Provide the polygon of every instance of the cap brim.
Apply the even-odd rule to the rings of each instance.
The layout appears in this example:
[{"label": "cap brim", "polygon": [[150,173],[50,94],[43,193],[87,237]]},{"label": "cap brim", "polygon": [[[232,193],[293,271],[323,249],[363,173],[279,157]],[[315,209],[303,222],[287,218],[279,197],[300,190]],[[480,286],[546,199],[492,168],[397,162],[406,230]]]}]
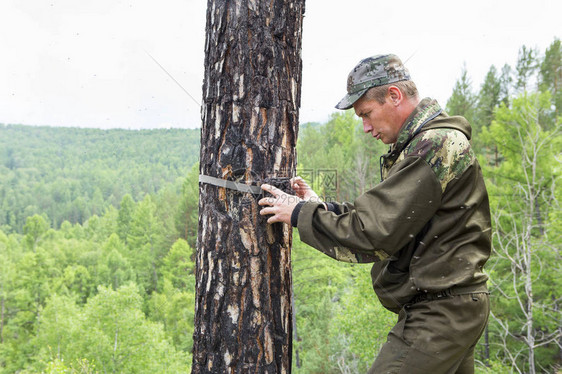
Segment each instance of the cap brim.
[{"label": "cap brim", "polygon": [[346,110],[352,108],[353,104],[362,96],[363,96],[368,89],[368,88],[362,90],[355,93],[349,94],[348,94],[334,107],[341,110]]}]

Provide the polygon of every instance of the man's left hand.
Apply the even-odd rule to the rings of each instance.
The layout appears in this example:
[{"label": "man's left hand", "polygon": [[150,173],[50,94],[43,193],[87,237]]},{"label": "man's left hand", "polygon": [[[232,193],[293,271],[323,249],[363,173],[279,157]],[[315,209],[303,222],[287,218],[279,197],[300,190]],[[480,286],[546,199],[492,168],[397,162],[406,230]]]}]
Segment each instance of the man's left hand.
[{"label": "man's left hand", "polygon": [[260,211],[260,215],[272,215],[267,221],[268,223],[283,222],[291,225],[291,215],[295,207],[301,200],[299,197],[285,193],[277,188],[267,184],[264,184],[260,187],[265,191],[270,193],[274,196],[262,198],[258,203],[258,205],[267,206]]}]

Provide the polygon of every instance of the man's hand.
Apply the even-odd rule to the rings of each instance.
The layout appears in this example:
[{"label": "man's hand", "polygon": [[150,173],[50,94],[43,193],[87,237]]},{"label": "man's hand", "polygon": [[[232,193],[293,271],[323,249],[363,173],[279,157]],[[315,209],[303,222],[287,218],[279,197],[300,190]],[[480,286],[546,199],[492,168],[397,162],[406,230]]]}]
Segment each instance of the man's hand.
[{"label": "man's hand", "polygon": [[299,197],[287,194],[277,188],[267,184],[264,184],[260,187],[265,191],[270,192],[273,196],[264,198],[259,201],[258,204],[263,206],[267,206],[260,211],[260,215],[272,215],[267,221],[268,223],[283,222],[289,224],[291,223],[291,215],[295,207],[301,200]]},{"label": "man's hand", "polygon": [[311,200],[314,202],[321,202],[318,196],[310,187],[301,177],[296,177],[291,180],[291,185],[293,189],[298,197],[304,200]]}]

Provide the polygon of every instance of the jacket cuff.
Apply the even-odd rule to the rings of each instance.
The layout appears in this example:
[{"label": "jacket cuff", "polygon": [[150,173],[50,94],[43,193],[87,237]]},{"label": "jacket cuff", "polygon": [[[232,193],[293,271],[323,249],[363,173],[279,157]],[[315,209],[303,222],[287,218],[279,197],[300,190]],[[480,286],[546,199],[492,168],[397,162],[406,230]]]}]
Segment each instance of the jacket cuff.
[{"label": "jacket cuff", "polygon": [[314,233],[313,226],[313,219],[314,215],[319,208],[323,207],[323,203],[312,202],[308,201],[307,203],[302,206],[299,213],[299,218],[297,228],[298,228],[301,241],[316,248],[313,244],[317,244]]},{"label": "jacket cuff", "polygon": [[291,215],[291,223],[292,227],[297,227],[298,221],[298,217],[300,213],[302,206],[307,202],[303,200],[298,203],[293,210],[292,214]]},{"label": "jacket cuff", "polygon": [[342,214],[338,206],[332,203],[328,203],[330,202],[326,203],[325,203],[327,210],[333,212],[338,215]]}]

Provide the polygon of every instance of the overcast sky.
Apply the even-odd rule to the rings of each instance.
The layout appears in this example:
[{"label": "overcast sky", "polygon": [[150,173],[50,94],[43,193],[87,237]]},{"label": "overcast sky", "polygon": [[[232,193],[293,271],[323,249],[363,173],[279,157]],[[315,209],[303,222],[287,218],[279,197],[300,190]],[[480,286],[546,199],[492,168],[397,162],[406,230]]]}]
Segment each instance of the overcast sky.
[{"label": "overcast sky", "polygon": [[[200,107],[203,70],[206,0],[0,0],[0,123],[109,128],[193,128],[201,126]],[[396,53],[404,60],[422,95],[436,97],[444,106],[465,62],[475,90],[493,63],[499,70],[506,63],[514,66],[520,46],[537,47],[541,53],[557,38],[562,38],[562,0],[507,0],[437,1],[307,0],[303,36],[303,77],[300,122],[326,121],[345,92],[347,74],[361,58],[382,53]]]}]

